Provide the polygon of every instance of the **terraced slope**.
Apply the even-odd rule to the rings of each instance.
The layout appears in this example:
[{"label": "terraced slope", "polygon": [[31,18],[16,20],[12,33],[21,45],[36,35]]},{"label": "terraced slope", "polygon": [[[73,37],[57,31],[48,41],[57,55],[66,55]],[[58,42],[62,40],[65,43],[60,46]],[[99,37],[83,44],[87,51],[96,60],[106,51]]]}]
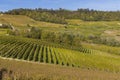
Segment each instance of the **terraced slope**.
[{"label": "terraced slope", "polygon": [[43,63],[56,64],[66,66],[76,67],[92,69],[107,70],[105,71],[119,72],[120,70],[120,57],[118,56],[108,54],[104,52],[96,51],[98,50],[90,50],[92,51],[82,48],[81,47],[81,52],[60,48],[55,47],[47,44],[44,44],[37,40],[26,39],[22,38],[5,36],[0,36],[0,56],[3,57],[17,59],[30,61]]}]

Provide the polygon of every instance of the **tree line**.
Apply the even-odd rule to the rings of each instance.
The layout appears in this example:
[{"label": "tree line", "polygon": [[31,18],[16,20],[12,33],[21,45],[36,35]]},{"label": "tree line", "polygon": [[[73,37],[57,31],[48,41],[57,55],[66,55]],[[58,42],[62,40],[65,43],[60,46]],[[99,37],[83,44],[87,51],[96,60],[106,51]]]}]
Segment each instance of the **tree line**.
[{"label": "tree line", "polygon": [[21,9],[16,9],[10,10],[6,12],[4,12],[5,14],[20,15],[25,15],[30,17],[36,20],[41,21],[51,22],[54,23],[67,24],[66,19],[80,19],[84,21],[120,21],[120,11],[101,11],[90,9],[79,9],[74,11],[60,8],[61,9],[52,10],[54,9],[44,9],[40,8],[32,9],[27,9],[19,8]]}]

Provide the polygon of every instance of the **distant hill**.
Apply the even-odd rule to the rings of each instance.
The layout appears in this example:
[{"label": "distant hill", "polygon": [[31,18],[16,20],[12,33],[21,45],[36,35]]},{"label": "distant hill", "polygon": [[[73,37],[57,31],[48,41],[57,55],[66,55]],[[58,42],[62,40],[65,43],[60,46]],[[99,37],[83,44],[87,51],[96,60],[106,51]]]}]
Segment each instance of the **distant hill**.
[{"label": "distant hill", "polygon": [[67,24],[66,19],[80,19],[84,21],[120,21],[120,11],[99,11],[91,9],[79,9],[74,11],[70,10],[63,9],[61,8],[57,10],[49,9],[44,9],[40,8],[34,9],[25,9],[19,8],[21,9],[16,9],[10,10],[6,12],[5,13],[5,14],[20,15],[25,15],[30,17],[34,19],[34,20],[41,21],[49,22],[53,23],[66,24]]}]

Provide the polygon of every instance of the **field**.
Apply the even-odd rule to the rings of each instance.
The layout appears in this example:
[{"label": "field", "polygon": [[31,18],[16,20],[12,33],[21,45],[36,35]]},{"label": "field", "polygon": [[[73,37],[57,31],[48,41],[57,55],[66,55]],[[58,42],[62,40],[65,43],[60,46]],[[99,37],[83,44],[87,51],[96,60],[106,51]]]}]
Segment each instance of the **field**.
[{"label": "field", "polygon": [[8,68],[6,69],[11,70],[13,71],[15,76],[19,78],[19,80],[119,80],[120,78],[120,73],[111,72],[105,71],[95,70],[80,68],[66,67],[65,65],[64,67],[57,65],[44,64],[38,63],[40,64],[36,63],[28,62],[15,60],[1,59],[0,57],[0,63],[3,63],[1,64],[0,64],[0,68]]},{"label": "field", "polygon": [[[99,44],[93,43],[89,40],[85,41],[81,41],[81,47],[79,47],[79,51],[73,49],[65,48],[61,45],[59,44],[36,39],[24,38],[20,36],[12,36],[7,34],[8,29],[6,29],[0,28],[0,64],[0,68],[7,68],[5,69],[11,70],[15,72],[14,76],[17,76],[26,78],[30,78],[34,80],[41,78],[40,80],[118,80],[120,79],[119,74],[120,76],[120,47],[113,46],[109,46],[104,44]],[[19,30],[23,31],[31,28],[27,25],[35,26],[46,31],[48,31],[58,33],[64,33],[77,35],[79,34],[88,39],[89,36],[93,36],[108,37],[117,40],[119,43],[120,39],[119,35],[120,27],[119,21],[108,21],[110,22],[105,21],[91,22],[87,22],[80,20],[67,20],[68,24],[67,25],[50,23],[38,21],[36,21],[28,17],[19,15],[4,15],[0,16],[0,23],[12,24],[16,29],[21,29]],[[24,80],[25,79],[20,79],[20,80]],[[23,75],[21,74],[25,74],[25,76]]]},{"label": "field", "polygon": [[[114,33],[115,34],[111,36],[115,36],[114,37],[119,35],[120,26],[120,22],[118,21],[97,21],[99,22],[91,21],[89,22],[75,19],[74,21],[74,19],[70,20],[67,20],[68,24],[68,25],[59,24],[51,23],[46,22],[36,21],[28,17],[20,15],[4,15],[0,16],[0,23],[12,24],[12,25],[18,29],[23,29],[21,30],[29,29],[31,28],[26,25],[30,24],[28,25],[33,26],[49,31],[47,30],[55,32],[60,32],[64,33],[64,32],[76,34],[80,34],[85,36],[94,35],[109,36],[108,32],[107,34],[106,32],[111,31],[112,29],[112,33]],[[64,27],[67,26],[67,29]]]},{"label": "field", "polygon": [[18,15],[0,15],[0,23],[10,24],[13,25],[13,26],[18,28],[19,29],[23,29],[21,30],[25,29],[29,29],[28,25],[27,27],[28,24],[32,26],[41,27],[48,27],[53,26],[51,27],[56,27],[63,26],[61,24],[57,24],[45,22],[36,21],[26,16]]}]

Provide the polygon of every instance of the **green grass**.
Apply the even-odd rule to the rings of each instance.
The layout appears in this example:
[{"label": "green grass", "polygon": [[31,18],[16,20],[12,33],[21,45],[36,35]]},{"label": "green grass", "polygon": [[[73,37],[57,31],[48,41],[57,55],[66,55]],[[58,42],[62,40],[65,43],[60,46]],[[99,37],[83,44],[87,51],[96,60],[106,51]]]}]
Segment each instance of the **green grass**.
[{"label": "green grass", "polygon": [[91,34],[96,35],[102,35],[100,34],[104,33],[105,30],[120,30],[120,26],[119,21],[107,21],[109,22],[105,21],[96,21],[98,22],[92,21],[90,21],[86,22],[88,21],[84,22],[86,21],[76,20],[68,20],[69,25],[70,23],[70,28],[72,28],[77,32],[84,33],[82,34],[89,35]]},{"label": "green grass", "polygon": [[7,34],[7,29],[4,29],[0,28],[0,35],[4,35]]},{"label": "green grass", "polygon": [[120,47],[113,47],[99,44],[87,43],[82,43],[82,45],[85,49],[86,48],[97,50],[104,52],[106,52],[110,54],[115,54],[119,56],[120,56]]}]

